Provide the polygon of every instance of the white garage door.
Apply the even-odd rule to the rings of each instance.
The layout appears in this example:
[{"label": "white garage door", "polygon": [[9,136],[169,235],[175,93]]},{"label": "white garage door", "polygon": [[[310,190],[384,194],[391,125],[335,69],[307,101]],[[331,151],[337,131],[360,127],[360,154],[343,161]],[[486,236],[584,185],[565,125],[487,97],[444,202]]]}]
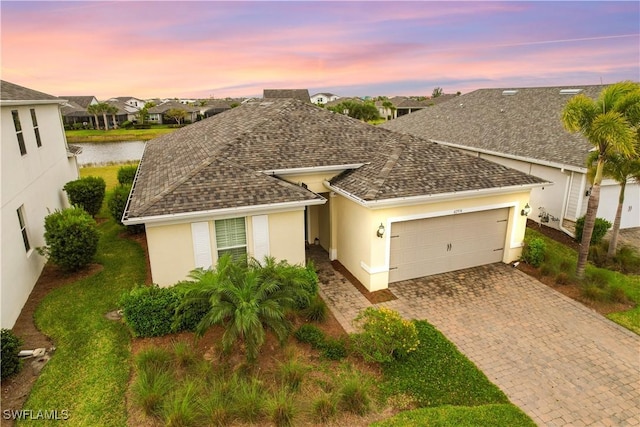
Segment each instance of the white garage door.
[{"label": "white garage door", "polygon": [[508,218],[508,208],[416,220],[392,223],[391,230],[390,265],[389,282],[394,282],[502,261],[507,230]]}]

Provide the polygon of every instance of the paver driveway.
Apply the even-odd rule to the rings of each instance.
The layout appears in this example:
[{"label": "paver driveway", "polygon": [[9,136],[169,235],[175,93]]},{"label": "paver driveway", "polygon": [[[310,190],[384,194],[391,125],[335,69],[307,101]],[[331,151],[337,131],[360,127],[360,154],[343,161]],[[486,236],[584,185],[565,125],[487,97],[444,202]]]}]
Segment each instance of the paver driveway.
[{"label": "paver driveway", "polygon": [[[521,408],[540,426],[640,426],[640,337],[508,265],[493,264],[475,268],[391,284],[390,289],[399,299],[380,304],[399,311],[404,317],[427,320],[441,331],[499,387],[503,390],[512,402]],[[360,310],[371,304],[328,264],[319,266],[322,294],[338,319],[348,331],[352,330],[351,321]]]}]

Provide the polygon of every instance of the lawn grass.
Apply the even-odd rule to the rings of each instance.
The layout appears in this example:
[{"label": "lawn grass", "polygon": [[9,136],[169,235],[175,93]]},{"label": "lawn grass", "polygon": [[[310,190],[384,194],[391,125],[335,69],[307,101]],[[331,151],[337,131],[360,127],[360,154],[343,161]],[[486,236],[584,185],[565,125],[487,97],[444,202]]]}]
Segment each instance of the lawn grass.
[{"label": "lawn grass", "polygon": [[104,130],[71,130],[65,131],[68,143],[99,142],[139,141],[146,141],[161,135],[173,132],[179,128],[171,128],[166,125],[164,126],[155,126],[150,129],[114,129],[106,131]]},{"label": "lawn grass", "polygon": [[[597,267],[589,263],[584,274],[587,279],[596,277],[610,288],[618,288],[623,290],[628,299],[634,303],[635,307],[626,311],[610,313],[605,317],[640,335],[640,275],[626,275],[619,272]],[[545,236],[534,229],[526,228],[525,242],[535,238],[542,238],[546,245],[545,259],[541,267],[541,273],[548,275],[556,275],[563,273],[571,280],[576,281],[575,272],[577,261],[577,252],[570,248]]]},{"label": "lawn grass", "polygon": [[432,408],[422,408],[401,413],[389,419],[372,424],[372,427],[400,427],[420,425],[434,427],[449,427],[454,426],[477,427],[502,427],[506,426],[535,427],[536,425],[530,418],[514,405],[506,404],[490,404],[481,406],[470,407],[458,406],[443,406]]},{"label": "lawn grass", "polygon": [[[69,418],[65,423],[71,426],[99,425],[104,426],[124,426],[127,422],[125,395],[130,372],[130,334],[124,324],[106,319],[104,314],[117,308],[120,295],[135,284],[144,282],[146,273],[143,249],[137,243],[118,237],[123,228],[110,219],[99,225],[101,235],[96,262],[103,264],[103,270],[92,276],[59,288],[47,295],[36,311],[34,321],[40,330],[53,339],[57,349],[37,380],[24,406],[24,410],[68,410]],[[56,421],[37,420],[37,425],[47,425]],[[18,425],[27,425],[32,421],[22,421]],[[101,215],[108,218],[104,208]]]},{"label": "lawn grass", "polygon": [[128,164],[136,164],[139,162],[130,162],[128,163],[124,163],[111,165],[101,166],[95,166],[81,167],[79,170],[80,177],[95,176],[101,177],[105,180],[107,192],[112,189],[119,185],[117,177],[118,171],[123,165]]}]

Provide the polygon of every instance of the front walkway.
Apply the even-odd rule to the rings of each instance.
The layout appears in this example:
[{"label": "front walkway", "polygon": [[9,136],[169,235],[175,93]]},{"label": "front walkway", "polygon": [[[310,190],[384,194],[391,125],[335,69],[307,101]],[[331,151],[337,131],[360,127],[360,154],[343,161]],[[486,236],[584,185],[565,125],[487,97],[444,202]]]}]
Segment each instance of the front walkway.
[{"label": "front walkway", "polygon": [[[493,264],[475,268],[391,284],[390,289],[399,299],[380,304],[400,312],[404,317],[427,320],[442,332],[500,388],[514,404],[520,407],[538,424],[544,426],[640,426],[640,337],[508,265]],[[321,294],[338,320],[348,332],[354,331],[351,322],[358,312],[371,304],[360,292],[332,268],[326,257],[313,256],[320,278]]]}]

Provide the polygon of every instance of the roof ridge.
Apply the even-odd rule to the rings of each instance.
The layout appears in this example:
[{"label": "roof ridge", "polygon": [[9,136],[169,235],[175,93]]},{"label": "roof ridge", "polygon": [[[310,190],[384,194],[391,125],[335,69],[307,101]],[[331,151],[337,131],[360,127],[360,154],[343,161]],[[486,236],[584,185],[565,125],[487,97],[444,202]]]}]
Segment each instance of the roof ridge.
[{"label": "roof ridge", "polygon": [[372,181],[372,187],[365,193],[364,198],[366,200],[374,199],[375,197],[386,180],[388,178],[391,171],[397,163],[402,153],[406,147],[404,142],[394,146],[385,163],[381,169],[377,178]]}]

